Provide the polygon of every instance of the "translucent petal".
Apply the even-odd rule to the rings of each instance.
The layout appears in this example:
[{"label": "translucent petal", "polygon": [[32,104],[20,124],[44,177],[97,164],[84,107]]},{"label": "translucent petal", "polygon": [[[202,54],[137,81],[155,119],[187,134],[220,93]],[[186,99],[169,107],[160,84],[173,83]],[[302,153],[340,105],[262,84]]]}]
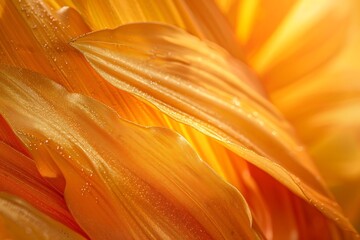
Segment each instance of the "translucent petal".
[{"label": "translucent petal", "polygon": [[[130,92],[151,103],[178,121],[191,125],[200,131],[215,138],[236,153],[268,173],[285,185],[294,192],[311,203],[327,216],[335,221],[347,231],[353,229],[348,221],[341,213],[340,209],[327,193],[303,152],[285,124],[275,111],[259,93],[245,83],[244,79],[253,77],[248,75],[240,63],[236,61],[224,52],[211,44],[205,43],[178,29],[164,25],[143,23],[123,26],[113,30],[105,30],[85,35],[75,40],[72,45],[81,51],[98,72],[111,83],[120,88]],[[234,98],[240,102],[234,104]]]},{"label": "translucent petal", "polygon": [[242,40],[250,63],[257,69],[273,103],[280,109],[295,128],[301,139],[307,146],[311,155],[330,189],[340,201],[347,214],[360,231],[360,197],[360,191],[357,187],[360,183],[360,167],[359,160],[360,151],[358,110],[360,105],[358,79],[360,75],[359,69],[360,43],[360,8],[359,1],[351,0],[344,2],[333,0],[319,1],[314,5],[313,1],[304,0],[290,1],[279,1],[275,5],[271,1],[233,0],[217,0],[218,4],[233,24]]},{"label": "translucent petal", "polygon": [[238,57],[242,57],[242,50],[234,33],[231,27],[214,2],[205,0],[199,0],[195,1],[189,0],[155,0],[151,1],[143,0],[122,0],[121,2],[114,0],[105,1],[98,0],[88,1],[48,0],[49,4],[57,8],[64,6],[69,6],[73,7],[79,12],[90,27],[94,30],[98,30],[108,28],[114,28],[124,24],[139,22],[160,22],[169,24],[183,28],[201,38],[210,40],[220,45]]},{"label": "translucent petal", "polygon": [[211,238],[220,239],[234,238],[254,239],[257,233],[251,228],[251,215],[245,201],[236,189],[219,178],[197,155],[182,137],[169,130],[162,128],[145,128],[120,119],[116,113],[107,107],[87,97],[77,94],[70,94],[62,87],[36,74],[24,70],[4,68],[1,74],[0,89],[0,112],[13,128],[37,161],[53,162],[66,179],[65,197],[68,207],[77,221],[90,238],[99,239],[123,239],[144,238],[151,239],[184,237],[185,238]]},{"label": "translucent petal", "polygon": [[[335,0],[320,0],[315,4],[310,0],[285,0],[279,1],[275,4],[265,0],[234,0],[227,3],[223,3],[219,0],[219,4],[227,14],[237,31],[237,35],[242,39],[249,64],[253,67],[260,76],[266,88],[271,92],[284,86],[320,68],[334,57],[342,46],[347,37],[347,30],[352,9],[358,7],[353,4],[355,1],[350,0],[345,4]],[[334,26],[338,28],[334,33]]]},{"label": "translucent petal", "polygon": [[[93,70],[81,54],[67,44],[70,39],[91,30],[84,22],[81,16],[75,9],[66,7],[59,9],[55,11],[42,2],[22,0],[24,1],[7,2],[1,3],[3,10],[3,16],[0,20],[0,56],[0,64],[20,66],[43,74],[64,86],[67,90],[84,94],[101,101],[116,110],[119,115],[128,120],[147,126],[164,126],[175,130],[185,136],[200,155],[223,179],[228,181],[245,193],[250,205],[257,206],[253,211],[259,219],[263,219],[264,225],[269,225],[269,217],[264,206],[264,200],[259,197],[256,188],[257,183],[248,174],[245,181],[242,173],[247,171],[247,165],[244,160],[230,152],[211,138],[188,126],[175,121],[159,111],[140,101],[130,94],[119,90],[108,83],[97,74]],[[247,83],[261,90],[259,83],[251,81]],[[54,8],[58,8],[64,3],[58,3]],[[235,98],[235,102],[239,101]]]}]

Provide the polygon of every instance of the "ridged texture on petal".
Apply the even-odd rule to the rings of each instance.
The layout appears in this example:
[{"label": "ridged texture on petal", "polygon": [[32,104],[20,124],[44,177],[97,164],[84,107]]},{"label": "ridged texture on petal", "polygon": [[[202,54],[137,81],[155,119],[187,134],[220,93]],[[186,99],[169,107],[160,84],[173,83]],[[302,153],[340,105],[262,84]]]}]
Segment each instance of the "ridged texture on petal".
[{"label": "ridged texture on petal", "polygon": [[242,40],[249,62],[257,70],[261,77],[273,103],[281,110],[297,131],[301,139],[307,146],[311,155],[329,187],[359,231],[360,229],[360,155],[360,127],[359,123],[360,95],[358,80],[360,76],[360,5],[358,0],[352,0],[341,2],[334,0],[317,1],[315,5],[312,0],[278,1],[275,5],[271,1],[235,0],[217,0],[219,5],[236,28]]},{"label": "ridged texture on petal", "polygon": [[[344,32],[339,43],[340,48],[326,64],[295,82],[291,82],[282,88],[272,93],[272,98],[298,131],[300,136],[307,145],[311,154],[332,191],[358,230],[360,230],[360,181],[360,142],[359,138],[360,132],[360,87],[359,83],[360,73],[360,1],[348,1],[349,9],[346,14],[346,18],[338,20],[338,23],[331,24],[338,26],[345,23]],[[337,31],[331,33],[331,39],[335,38],[341,33]],[[299,61],[295,64],[301,66],[303,62]],[[301,111],[293,111],[293,109],[301,109]],[[312,53],[317,55],[317,50]],[[304,107],[299,108],[300,104]]]},{"label": "ridged texture on petal", "polygon": [[82,232],[69,212],[64,201],[62,194],[62,189],[56,189],[56,186],[53,186],[47,181],[41,177],[37,169],[33,160],[23,155],[14,149],[0,141],[0,191],[7,192],[22,198],[30,203],[49,216],[77,231]]},{"label": "ridged texture on petal", "polygon": [[254,239],[257,233],[251,227],[251,217],[247,204],[236,189],[220,179],[197,155],[180,135],[163,128],[146,128],[121,120],[116,113],[105,106],[89,98],[76,94],[70,94],[62,87],[36,74],[23,70],[6,68],[1,71],[0,92],[0,112],[27,146],[32,155],[38,162],[46,161],[53,167],[53,171],[61,173],[66,180],[65,197],[70,210],[77,221],[90,238],[99,239],[162,239],[166,238],[203,239]]},{"label": "ridged texture on petal", "polygon": [[50,5],[56,8],[63,6],[70,6],[74,8],[79,12],[90,27],[94,30],[98,30],[108,28],[114,28],[124,24],[139,22],[160,22],[174,25],[187,30],[199,37],[213,41],[225,48],[236,56],[242,57],[242,52],[241,47],[231,27],[226,18],[217,7],[214,2],[206,0],[199,0],[195,1],[189,0],[123,0],[120,2],[116,0],[110,0],[106,1],[96,0],[91,1],[81,0],[72,1],[70,0],[46,0]]},{"label": "ridged texture on petal", "polygon": [[225,52],[210,44],[203,42],[179,29],[159,24],[131,24],[112,30],[105,30],[89,34],[75,40],[72,45],[81,51],[98,72],[111,83],[120,88],[130,92],[149,102],[179,121],[193,126],[197,129],[219,140],[230,149],[255,165],[267,172],[297,194],[311,203],[327,216],[335,221],[346,231],[353,231],[351,226],[334,201],[330,199],[307,158],[292,135],[283,120],[257,91],[247,85],[246,78],[251,78],[241,64],[233,59]]},{"label": "ridged texture on petal", "polygon": [[[101,101],[115,110],[122,118],[147,126],[161,126],[173,129],[183,135],[187,139],[200,155],[223,179],[228,181],[235,186],[245,194],[260,225],[264,225],[263,229],[270,227],[269,218],[264,200],[259,195],[256,182],[248,172],[248,168],[245,161],[226,149],[211,138],[190,127],[173,120],[161,112],[140,101],[129,93],[123,92],[109,84],[96,73],[81,54],[67,44],[69,40],[90,30],[77,11],[72,8],[64,7],[55,12],[42,2],[26,0],[19,2],[3,2],[3,16],[0,20],[0,64],[20,66],[41,73],[64,86],[67,90],[84,94]],[[253,82],[249,83],[259,89],[259,83]],[[62,5],[55,5],[56,10]]]},{"label": "ridged texture on petal", "polygon": [[40,212],[24,201],[15,196],[0,192],[0,238],[5,239],[28,240],[28,239],[45,240],[86,240],[83,237],[60,223],[55,221],[43,213]]},{"label": "ridged texture on petal", "polygon": [[[210,137],[203,134],[191,127],[173,120],[155,109],[147,106],[129,94],[120,91],[108,84],[92,70],[83,58],[66,44],[72,38],[90,30],[76,10],[69,8],[58,9],[65,4],[77,8],[70,0],[48,1],[60,3],[53,5],[57,12],[56,12],[41,1],[33,0],[23,0],[21,1],[8,1],[0,2],[0,11],[3,16],[0,20],[0,62],[9,65],[21,66],[44,74],[62,85],[68,90],[88,95],[105,103],[113,108],[123,117],[132,121],[146,125],[164,126],[175,130],[183,135],[192,145],[203,159],[207,161],[211,166],[222,178],[236,186],[246,197],[253,211],[261,220],[263,227],[271,236],[271,225],[275,229],[280,229],[285,239],[290,239],[284,234],[288,233],[293,234],[300,231],[300,226],[309,226],[305,223],[295,219],[306,211],[294,212],[294,208],[279,201],[267,201],[269,191],[264,191],[259,177],[254,175],[246,162],[240,157],[227,149]],[[187,1],[188,8],[199,7],[192,16],[198,19],[202,15],[202,19],[197,22],[197,28],[201,26],[208,27],[207,25],[221,27],[220,36],[212,36],[216,38],[228,37],[227,28],[223,26],[223,21],[214,21],[201,11],[205,8],[198,1]],[[285,191],[284,186],[275,181],[271,181],[270,188]],[[306,234],[314,233],[311,228],[303,228],[300,236],[309,239]],[[278,227],[283,222],[289,223],[292,227],[286,228],[287,232]],[[211,4],[206,4],[212,16],[217,15]],[[138,8],[138,17],[134,17],[134,21],[140,21],[142,9]],[[95,12],[102,6],[94,5],[94,9],[88,9]],[[317,219],[313,214],[304,218]],[[301,207],[308,208],[307,204],[300,202]],[[219,44],[227,48],[223,43],[215,40]],[[276,13],[278,9],[267,13]],[[262,22],[259,26],[264,31]],[[239,103],[235,97],[234,104]],[[200,23],[208,19],[208,23]],[[292,224],[296,220],[299,224]],[[257,82],[252,83],[259,86]],[[291,195],[288,199],[295,197]],[[207,31],[205,28],[200,31]],[[283,221],[286,215],[287,220]],[[145,5],[149,1],[144,1]],[[91,19],[86,21],[91,23]],[[231,45],[231,40],[227,43]],[[273,207],[277,211],[272,211]],[[320,232],[325,232],[322,228]],[[280,220],[271,222],[271,220]]]},{"label": "ridged texture on petal", "polygon": [[[271,92],[282,87],[287,84],[297,80],[301,77],[315,71],[329,61],[337,52],[341,47],[346,36],[346,30],[349,18],[349,11],[353,6],[351,0],[347,4],[334,0],[320,0],[315,4],[310,0],[300,0],[280,1],[277,5],[265,0],[254,1],[250,0],[235,0],[228,4],[224,4],[223,9],[231,14],[230,19],[238,30],[238,34],[243,40],[244,47],[247,56],[247,60],[260,76],[267,89]],[[337,29],[335,35],[333,29],[335,25]],[[237,17],[231,17],[233,15]]]}]

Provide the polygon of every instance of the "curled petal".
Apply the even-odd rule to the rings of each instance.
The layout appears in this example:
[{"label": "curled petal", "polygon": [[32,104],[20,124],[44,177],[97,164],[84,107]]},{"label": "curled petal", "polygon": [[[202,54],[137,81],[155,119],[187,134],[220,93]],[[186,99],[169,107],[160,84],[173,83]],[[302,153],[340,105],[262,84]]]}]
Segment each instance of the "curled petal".
[{"label": "curled petal", "polygon": [[[70,91],[84,94],[101,101],[116,110],[119,115],[128,120],[147,126],[162,126],[173,129],[186,137],[199,154],[222,178],[235,186],[250,199],[249,204],[257,206],[252,212],[268,223],[268,215],[264,206],[264,201],[256,192],[256,184],[248,174],[246,182],[242,181],[243,175],[239,173],[246,170],[246,163],[240,158],[231,153],[212,139],[190,127],[175,121],[156,109],[149,106],[130,94],[120,90],[109,84],[95,72],[80,53],[66,44],[69,40],[90,30],[83,20],[81,15],[74,8],[75,6],[67,1],[50,1],[56,12],[42,2],[30,0],[14,1],[1,3],[3,17],[0,20],[0,55],[0,64],[20,66],[45,75],[63,86]],[[0,135],[9,139],[1,139],[12,146],[14,138],[10,138],[9,132],[1,132],[5,129],[0,129]],[[50,177],[51,171],[44,172],[47,164],[41,164],[42,174]],[[64,4],[68,4],[73,8],[66,7],[60,8]],[[212,21],[205,22],[213,27]],[[190,0],[188,4],[198,4]],[[223,31],[222,36],[230,36]],[[212,9],[212,5],[207,5],[208,9]],[[237,45],[228,43],[231,47]],[[12,29],[18,29],[17,33]],[[250,181],[254,182],[248,186]],[[196,17],[200,15],[190,15]],[[233,161],[236,157],[237,161]]]},{"label": "curled petal", "polygon": [[228,54],[212,44],[200,40],[179,29],[166,25],[151,23],[141,23],[125,25],[113,30],[105,30],[91,33],[74,40],[71,44],[82,52],[98,73],[115,86],[132,93],[155,106],[176,120],[191,126],[223,143],[227,147],[242,157],[268,173],[285,185],[292,191],[316,207],[327,216],[335,221],[346,231],[354,231],[348,221],[342,214],[337,204],[332,200],[308,158],[283,119],[261,94],[254,84],[254,78],[244,65],[234,59]]},{"label": "curled petal", "polygon": [[239,192],[233,187],[220,179],[196,154],[182,137],[169,130],[162,128],[145,128],[120,119],[117,114],[102,104],[81,95],[68,93],[64,88],[36,74],[24,70],[4,68],[1,74],[0,93],[0,112],[26,145],[34,158],[39,162],[45,162],[49,164],[48,172],[52,170],[54,175],[62,174],[66,180],[65,197],[68,206],[74,217],[90,238],[101,239],[123,239],[144,238],[155,239],[182,236],[186,238],[213,239],[254,239],[258,235],[251,225],[251,216],[247,205]]},{"label": "curled petal", "polygon": [[189,0],[155,0],[151,1],[143,0],[125,0],[120,3],[116,0],[103,1],[99,0],[88,1],[80,0],[75,1],[69,0],[48,0],[49,4],[57,8],[64,6],[70,6],[74,8],[79,12],[90,27],[94,30],[98,30],[108,28],[114,28],[124,24],[139,22],[160,22],[180,27],[187,30],[200,38],[207,39],[217,43],[238,57],[242,57],[242,51],[236,37],[226,19],[218,8],[214,2],[206,0],[199,0],[195,1]]}]

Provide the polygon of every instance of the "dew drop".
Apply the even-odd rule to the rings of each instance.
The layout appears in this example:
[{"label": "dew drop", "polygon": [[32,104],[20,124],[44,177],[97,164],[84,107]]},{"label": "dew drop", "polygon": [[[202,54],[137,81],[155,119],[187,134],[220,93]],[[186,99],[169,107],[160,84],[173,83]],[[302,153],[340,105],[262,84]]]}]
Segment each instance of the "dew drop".
[{"label": "dew drop", "polygon": [[241,107],[241,103],[239,99],[240,98],[235,97],[232,99],[232,102],[234,105],[239,107],[240,105]]},{"label": "dew drop", "polygon": [[270,133],[274,136],[277,136],[278,135],[277,131],[274,130]]},{"label": "dew drop", "polygon": [[262,120],[258,119],[257,121],[260,126],[264,126],[264,122]]}]

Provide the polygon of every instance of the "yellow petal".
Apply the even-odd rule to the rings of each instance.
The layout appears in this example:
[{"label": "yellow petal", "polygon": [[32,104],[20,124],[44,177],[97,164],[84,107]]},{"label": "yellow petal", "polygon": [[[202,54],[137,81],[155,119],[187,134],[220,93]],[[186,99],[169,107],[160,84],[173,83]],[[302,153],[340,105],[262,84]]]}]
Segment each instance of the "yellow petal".
[{"label": "yellow petal", "polygon": [[89,34],[75,40],[72,45],[81,51],[98,72],[111,83],[119,88],[130,92],[149,102],[178,121],[191,125],[202,132],[217,139],[230,149],[242,157],[265,171],[285,185],[295,193],[315,206],[328,217],[334,220],[346,231],[353,231],[348,221],[341,213],[340,209],[330,197],[317,176],[306,156],[289,130],[286,124],[261,94],[258,93],[255,87],[249,87],[247,83],[254,81],[252,75],[248,73],[242,64],[231,58],[227,53],[211,44],[202,41],[178,29],[166,25],[143,23],[122,26],[114,30],[104,30]]},{"label": "yellow petal", "polygon": [[[270,92],[280,88],[320,68],[332,59],[337,52],[342,46],[347,37],[346,31],[348,27],[350,13],[352,9],[358,7],[353,3],[358,2],[350,0],[345,3],[334,0],[320,0],[314,5],[312,0],[283,0],[279,1],[275,4],[265,0],[234,0],[224,4],[222,0],[218,0],[221,7],[229,16],[230,21],[232,21],[237,31],[237,35],[242,39],[249,64],[255,69],[260,76],[266,87]],[[335,25],[338,31],[333,31]]]},{"label": "yellow petal", "polygon": [[70,6],[76,8],[84,18],[90,27],[94,30],[98,30],[106,28],[114,28],[124,24],[139,22],[161,22],[177,26],[187,30],[199,37],[215,42],[231,52],[236,56],[242,57],[242,50],[232,29],[225,18],[221,13],[214,2],[205,0],[191,1],[193,0],[157,0],[153,1],[141,0],[123,0],[120,4],[117,0],[103,1],[99,0],[89,1],[71,1],[55,0],[48,3],[58,9],[63,6]]},{"label": "yellow petal", "polygon": [[[42,73],[60,83],[69,90],[89,95],[111,106],[123,117],[146,125],[166,126],[175,129],[186,137],[197,149],[202,157],[207,160],[222,177],[238,187],[246,194],[249,200],[253,201],[254,196],[259,199],[253,202],[254,211],[259,211],[259,201],[265,202],[258,193],[251,195],[249,191],[259,191],[252,185],[257,184],[247,173],[246,164],[238,164],[242,159],[224,148],[212,139],[185,125],[177,122],[155,110],[143,104],[129,94],[119,91],[105,83],[85,62],[82,58],[65,44],[70,38],[89,30],[76,12],[71,9],[63,9],[57,14],[41,2],[24,0],[11,2],[7,1],[0,3],[3,16],[0,20],[1,27],[0,36],[0,62],[10,65],[20,65]],[[238,99],[234,98],[234,103],[238,104]],[[206,24],[214,25],[213,20]],[[270,214],[262,211],[263,216]],[[196,5],[196,1],[189,1]],[[42,62],[42,57],[47,60]],[[12,30],[17,28],[17,32]],[[66,4],[70,1],[65,0]]]},{"label": "yellow petal", "polygon": [[2,17],[0,19],[0,57],[0,64],[21,67],[40,73],[52,79],[63,86],[69,91],[83,93],[101,101],[109,106],[113,107],[122,116],[129,120],[148,125],[157,125],[158,120],[151,116],[156,115],[152,109],[139,101],[131,95],[118,90],[109,84],[98,75],[94,71],[81,54],[67,44],[72,38],[91,30],[84,22],[78,12],[71,8],[62,8],[58,12],[54,13],[47,5],[42,2],[24,0],[12,2],[7,1],[0,3],[3,9]]},{"label": "yellow petal", "polygon": [[0,112],[13,128],[37,161],[53,161],[62,173],[66,181],[65,196],[68,206],[77,221],[87,234],[93,239],[174,238],[181,236],[185,238],[244,239],[253,239],[257,235],[251,227],[251,217],[247,204],[236,189],[220,179],[197,155],[180,135],[163,128],[145,128],[120,119],[116,113],[105,106],[89,98],[76,94],[70,94],[62,87],[36,74],[24,70],[4,68],[1,73],[0,90]]},{"label": "yellow petal", "polygon": [[[242,172],[247,172],[247,167],[243,160],[230,152],[210,138],[183,124],[178,123],[160,112],[143,103],[128,93],[121,91],[109,84],[95,73],[85,59],[75,50],[66,44],[73,37],[89,31],[89,27],[85,24],[78,12],[71,8],[62,8],[55,12],[42,2],[24,1],[6,2],[2,3],[4,17],[0,19],[0,55],[1,53],[0,64],[20,66],[43,74],[64,86],[67,90],[88,95],[101,101],[116,110],[121,117],[137,123],[149,126],[164,126],[175,130],[185,136],[200,154],[223,179],[228,181],[245,193],[251,206],[257,206],[253,211],[258,219],[268,226],[269,219],[264,202],[259,196],[256,189],[256,183],[248,174],[245,181]],[[52,166],[45,162],[41,162],[42,173],[48,176],[57,174],[51,171]],[[248,82],[259,89],[259,84]],[[12,29],[18,29],[17,33]],[[239,101],[235,98],[235,102]]]},{"label": "yellow petal", "polygon": [[24,201],[14,196],[1,192],[0,193],[0,239],[9,239],[26,240],[31,239],[46,240],[50,239],[67,240],[78,240],[85,239],[80,235],[58,222],[57,222],[40,212]]},{"label": "yellow petal", "polygon": [[[284,77],[288,80],[281,86],[277,87],[270,93],[272,100],[296,129],[300,137],[307,146],[311,155],[330,189],[344,209],[345,213],[360,231],[360,211],[358,207],[360,203],[360,190],[358,186],[360,182],[360,166],[359,162],[360,150],[360,142],[358,137],[360,133],[359,117],[360,101],[360,86],[358,82],[360,74],[360,63],[359,59],[360,51],[360,8],[359,1],[348,1],[338,9],[336,4],[331,5],[332,1],[328,1],[330,8],[325,9],[320,15],[326,16],[329,10],[335,13],[340,10],[339,18],[330,18],[315,27],[319,32],[329,31],[324,37],[329,36],[323,45],[336,41],[338,45],[336,49],[327,48],[327,54],[332,57],[318,68],[308,71],[302,67],[308,63],[303,57],[293,61],[294,69],[285,72]],[[316,60],[321,54],[316,46],[308,56]],[[277,76],[269,76],[268,81],[269,85],[280,80]],[[340,31],[332,31],[333,26],[342,26]],[[345,8],[346,17],[341,17]],[[296,77],[297,73],[301,73],[301,78]],[[310,40],[324,41],[318,38]],[[312,44],[317,45],[314,41]]]},{"label": "yellow petal", "polygon": [[326,182],[344,209],[345,213],[360,230],[360,187],[360,165],[358,160],[360,153],[358,114],[359,103],[358,96],[359,56],[360,8],[359,1],[352,1],[340,2],[335,0],[317,1],[315,5],[313,1],[301,0],[279,0],[275,5],[272,1],[260,0],[217,0],[218,4],[233,25],[244,46],[244,51],[247,55],[249,61],[258,71],[272,100],[294,126],[300,137],[304,141]]},{"label": "yellow petal", "polygon": [[244,50],[250,55],[260,49],[272,35],[281,25],[282,21],[287,17],[298,0],[278,0],[275,5],[271,1],[263,0],[216,0],[217,4],[232,24],[244,47]]}]

